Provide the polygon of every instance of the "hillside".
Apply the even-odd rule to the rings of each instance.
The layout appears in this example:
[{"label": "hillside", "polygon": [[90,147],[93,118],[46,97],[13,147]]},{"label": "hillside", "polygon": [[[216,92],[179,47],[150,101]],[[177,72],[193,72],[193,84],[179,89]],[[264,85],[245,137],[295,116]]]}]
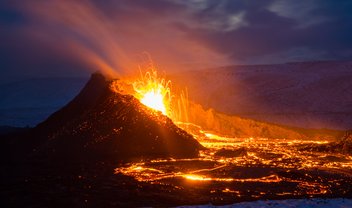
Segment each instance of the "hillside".
[{"label": "hillside", "polygon": [[237,116],[228,115],[220,113],[213,109],[209,109],[205,110],[201,105],[192,103],[190,105],[189,118],[189,122],[201,126],[204,130],[225,136],[243,138],[253,137],[277,139],[289,139],[296,140],[300,139],[307,140],[327,140],[334,141],[342,137],[345,132],[336,130],[320,129],[313,129],[297,128],[281,125],[258,121],[252,119],[244,118]]},{"label": "hillside", "polygon": [[189,98],[207,108],[213,108],[217,111],[230,115],[236,115],[247,118],[284,125],[308,128],[352,129],[352,61],[326,61],[324,62],[311,62],[293,63],[269,65],[247,65],[231,66],[220,68],[197,71],[192,71],[175,74],[170,78],[180,86],[187,87],[189,94]]}]

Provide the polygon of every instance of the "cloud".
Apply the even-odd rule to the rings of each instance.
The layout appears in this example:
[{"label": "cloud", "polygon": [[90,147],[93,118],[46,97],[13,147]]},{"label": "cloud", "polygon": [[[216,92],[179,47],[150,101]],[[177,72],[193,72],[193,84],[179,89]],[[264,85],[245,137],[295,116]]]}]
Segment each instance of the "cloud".
[{"label": "cloud", "polygon": [[319,1],[313,0],[299,1],[287,1],[279,0],[277,1],[276,1],[268,7],[268,10],[273,12],[280,16],[288,18],[293,19],[297,22],[297,28],[303,28],[311,26],[317,24],[323,23],[330,20],[329,17],[323,15],[316,12],[319,8]]},{"label": "cloud", "polygon": [[[214,29],[203,27],[190,27],[186,25],[182,28],[190,37],[207,45],[213,49],[229,56],[234,63],[258,63],[259,60],[264,60],[271,63],[277,63],[289,61],[298,61],[302,60],[301,56],[298,56],[291,52],[299,50],[303,56],[309,57],[313,60],[338,59],[352,59],[349,52],[352,45],[352,40],[346,37],[352,35],[352,18],[349,11],[352,7],[351,3],[347,1],[342,1],[338,3],[329,1],[317,1],[311,0],[299,2],[287,0],[285,1],[275,0],[277,1],[261,1],[261,3],[249,1],[221,1],[224,6],[216,7],[216,14],[221,14],[225,16],[231,13],[235,12],[244,14],[241,19],[245,24],[232,30],[227,30]],[[200,15],[212,16],[214,22],[218,19],[210,14],[214,9],[208,8],[206,14],[202,11],[198,11]],[[221,16],[217,18],[221,21]],[[271,57],[270,61],[267,57]]]},{"label": "cloud", "polygon": [[215,5],[213,1],[208,1],[202,0],[204,1],[194,1],[187,4],[182,4],[188,8],[191,8],[192,13],[191,14],[187,21],[183,21],[183,23],[196,28],[202,29],[206,29],[218,31],[222,31],[226,32],[234,30],[247,25],[247,23],[244,19],[245,15],[245,11],[241,10],[240,7],[234,7],[234,9],[229,9],[228,7],[229,5],[227,1],[218,1]]}]

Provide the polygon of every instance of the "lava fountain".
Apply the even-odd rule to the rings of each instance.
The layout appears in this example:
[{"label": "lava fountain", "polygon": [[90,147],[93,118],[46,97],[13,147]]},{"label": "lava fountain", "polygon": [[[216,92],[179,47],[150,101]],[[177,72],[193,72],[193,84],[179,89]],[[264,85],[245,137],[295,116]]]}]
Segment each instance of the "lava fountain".
[{"label": "lava fountain", "polygon": [[152,64],[144,75],[140,69],[140,78],[133,82],[133,86],[135,93],[135,97],[140,100],[140,102],[148,107],[161,112],[166,116],[170,116],[171,96],[171,81],[159,76],[157,70]]},{"label": "lava fountain", "polygon": [[140,102],[151,110],[158,111],[164,115],[168,117],[179,127],[183,129],[184,128],[178,124],[188,123],[189,109],[190,103],[188,99],[188,95],[187,88],[182,88],[178,86],[173,86],[171,80],[167,79],[165,74],[160,75],[160,71],[152,61],[148,60],[149,61],[139,66],[139,75],[129,76],[126,77],[122,80],[115,80],[112,86],[115,91],[131,95],[138,99]]}]

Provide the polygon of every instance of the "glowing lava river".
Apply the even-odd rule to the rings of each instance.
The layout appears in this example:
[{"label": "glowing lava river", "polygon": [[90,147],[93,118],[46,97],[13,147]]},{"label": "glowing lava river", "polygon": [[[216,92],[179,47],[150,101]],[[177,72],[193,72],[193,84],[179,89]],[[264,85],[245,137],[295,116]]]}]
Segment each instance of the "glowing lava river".
[{"label": "glowing lava river", "polygon": [[[201,127],[190,123],[176,122],[178,126],[184,129],[200,142],[206,149],[201,151],[198,158],[190,159],[173,159],[147,160],[140,162],[123,164],[115,169],[115,174],[129,177],[144,185],[148,184],[159,193],[164,191],[170,195],[166,198],[178,198],[182,196],[185,203],[204,203],[225,204],[239,201],[263,199],[278,199],[285,198],[350,196],[352,189],[348,184],[352,184],[352,157],[344,154],[336,154],[314,151],[310,151],[305,147],[329,143],[329,141],[313,140],[303,140],[260,138],[235,138],[220,136],[216,133],[204,131]],[[140,101],[150,107],[160,111],[165,115],[169,115],[162,103],[163,98],[161,92],[170,95],[169,87],[159,90],[152,87],[161,87],[144,81],[150,92],[144,91],[145,96],[139,96]],[[143,92],[139,87],[137,92]]]},{"label": "glowing lava river", "polygon": [[115,169],[115,173],[130,176],[139,181],[154,184],[166,184],[177,189],[188,189],[215,197],[220,201],[245,200],[263,198],[288,198],[322,196],[331,196],[337,192],[346,193],[352,190],[346,190],[344,183],[351,182],[352,166],[352,156],[332,155],[300,151],[300,147],[311,144],[323,143],[327,141],[276,140],[261,138],[227,138],[204,132],[206,137],[201,138],[194,135],[208,149],[201,152],[200,158],[192,159],[182,159],[154,160],[136,163],[131,163]]}]

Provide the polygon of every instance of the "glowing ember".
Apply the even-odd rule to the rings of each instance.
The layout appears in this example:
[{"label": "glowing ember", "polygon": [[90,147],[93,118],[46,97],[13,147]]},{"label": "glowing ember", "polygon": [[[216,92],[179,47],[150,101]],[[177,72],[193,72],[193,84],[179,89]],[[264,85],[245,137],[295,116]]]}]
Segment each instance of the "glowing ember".
[{"label": "glowing ember", "polygon": [[145,74],[141,74],[140,78],[133,83],[133,87],[136,93],[136,97],[145,105],[155,110],[160,111],[165,115],[169,115],[171,98],[170,93],[170,89],[171,81],[163,78],[158,76],[156,69],[151,63]]}]

